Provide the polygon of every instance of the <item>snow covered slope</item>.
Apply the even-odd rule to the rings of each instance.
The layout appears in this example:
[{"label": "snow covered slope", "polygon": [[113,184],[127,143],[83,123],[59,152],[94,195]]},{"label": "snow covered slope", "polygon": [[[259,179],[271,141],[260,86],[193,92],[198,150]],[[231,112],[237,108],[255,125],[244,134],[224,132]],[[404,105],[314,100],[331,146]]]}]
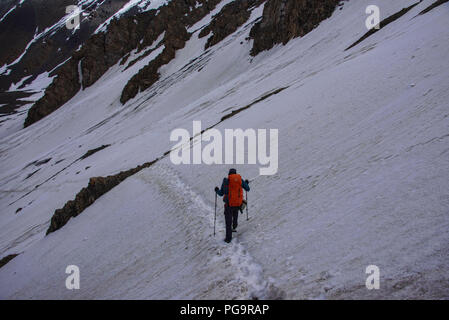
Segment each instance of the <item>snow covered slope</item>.
[{"label": "snow covered slope", "polygon": [[[25,129],[11,134],[0,132],[0,257],[20,254],[0,269],[0,298],[87,299],[177,299],[303,298],[310,299],[449,298],[449,245],[449,64],[449,7],[447,3],[423,15],[417,14],[434,2],[425,0],[401,17],[350,50],[344,51],[365,33],[365,7],[376,3],[385,18],[416,2],[414,0],[349,1],[308,35],[250,58],[251,43],[246,40],[253,23],[262,15],[263,5],[253,11],[249,23],[205,52],[206,38],[198,39],[199,29],[172,62],[160,69],[162,77],[156,84],[122,106],[119,100],[122,89],[136,72],[159,54],[157,50],[126,70],[126,65],[115,65],[101,79],[47,117]],[[233,110],[242,108],[280,88],[286,88],[217,125],[216,129],[237,128],[279,128],[279,172],[274,176],[259,176],[259,166],[237,166],[238,171],[251,181],[249,222],[241,215],[239,230],[231,246],[224,243],[222,205],[219,209],[217,236],[213,237],[214,187],[220,184],[230,165],[172,165],[168,156],[129,178],[103,196],[58,231],[45,236],[52,215],[89,183],[89,178],[114,174],[160,157],[174,145],[168,139],[173,128],[192,129],[192,121],[200,119],[205,129]],[[72,291],[65,289],[65,267],[77,264],[81,273],[81,289]],[[380,290],[366,290],[366,266],[377,265],[381,273]],[[80,161],[86,152],[106,144],[110,146]],[[210,21],[210,15],[197,25]]]}]

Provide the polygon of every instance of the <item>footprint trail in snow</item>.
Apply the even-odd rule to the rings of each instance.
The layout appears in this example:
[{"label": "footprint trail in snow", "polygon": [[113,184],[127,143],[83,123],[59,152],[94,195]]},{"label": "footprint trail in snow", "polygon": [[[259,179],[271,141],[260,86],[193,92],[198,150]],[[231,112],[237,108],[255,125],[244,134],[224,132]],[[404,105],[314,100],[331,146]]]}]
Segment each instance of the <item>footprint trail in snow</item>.
[{"label": "footprint trail in snow", "polygon": [[214,221],[214,208],[206,204],[202,197],[198,194],[190,187],[182,181],[178,174],[173,168],[166,164],[159,163],[141,173],[141,177],[149,183],[156,183],[160,189],[167,197],[170,201],[174,201],[179,211],[176,216],[184,220],[183,222],[189,230],[191,235],[189,241],[197,245],[209,246],[201,249],[213,253],[210,262],[215,263],[224,267],[228,265],[232,266],[236,279],[234,279],[241,287],[236,286],[236,299],[280,299],[284,298],[284,292],[276,287],[274,279],[265,279],[262,267],[254,260],[241,242],[239,240],[237,235],[230,244],[226,244],[222,241],[221,232],[225,227],[221,218],[222,214],[221,209],[217,209],[217,234],[216,238],[211,238]]}]

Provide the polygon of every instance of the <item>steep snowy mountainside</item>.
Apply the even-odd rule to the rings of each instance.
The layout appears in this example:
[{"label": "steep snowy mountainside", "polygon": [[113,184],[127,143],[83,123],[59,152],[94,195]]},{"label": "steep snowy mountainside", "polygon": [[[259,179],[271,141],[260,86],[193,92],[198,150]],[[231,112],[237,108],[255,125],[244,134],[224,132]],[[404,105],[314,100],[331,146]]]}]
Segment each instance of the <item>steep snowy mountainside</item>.
[{"label": "steep snowy mountainside", "polygon": [[[372,0],[348,1],[308,33],[284,44],[276,41],[271,49],[252,56],[255,40],[248,40],[252,29],[262,20],[268,3],[253,7],[246,22],[213,46],[206,48],[209,37],[200,37],[201,32],[230,1],[222,1],[186,30],[192,33],[177,50],[173,59],[157,68],[158,80],[122,105],[122,91],[135,75],[158,58],[166,48],[166,33],[157,34],[139,50],[133,49],[103,72],[94,82],[78,91],[54,111],[28,127],[11,133],[2,130],[0,156],[0,257],[19,254],[0,269],[0,298],[5,299],[25,298],[64,299],[96,298],[201,299],[277,298],[336,299],[448,298],[449,188],[448,76],[449,26],[447,2],[422,15],[418,14],[435,2],[426,0],[349,50],[344,51],[366,33],[365,10]],[[241,214],[238,233],[230,246],[224,244],[222,205],[218,209],[217,237],[213,238],[214,186],[220,184],[231,165],[173,165],[166,153],[174,145],[169,139],[171,131],[179,127],[192,131],[192,122],[201,120],[203,129],[279,129],[279,171],[273,176],[259,176],[259,165],[237,165],[238,171],[251,182],[249,221]],[[109,190],[55,232],[45,235],[56,210],[64,207],[95,177],[111,176],[154,160],[158,160]],[[417,2],[411,0],[389,1],[376,1],[384,19]],[[81,268],[81,289],[72,291],[65,288],[65,267],[74,264]],[[365,269],[368,265],[378,265],[381,273],[381,290],[367,290]]]},{"label": "steep snowy mountainside", "polygon": [[[199,37],[209,36],[204,49],[217,44],[245,24],[254,8],[259,7],[266,0],[225,1],[211,0],[190,0],[181,2],[170,2],[156,10],[116,20],[108,25],[108,29],[95,35],[60,68],[57,77],[47,89],[44,96],[31,107],[25,120],[25,127],[29,126],[52,113],[63,105],[79,91],[92,85],[112,66],[120,60],[126,61],[132,50],[140,51],[154,41],[164,31],[164,49],[161,55],[152,61],[131,78],[123,90],[120,101],[123,105],[133,98],[139,93],[149,88],[160,79],[159,69],[174,59],[177,51],[185,46],[186,41],[190,39],[194,25],[211,11],[216,9],[217,4],[221,4],[208,25],[203,25]],[[249,39],[254,39],[251,55],[255,55],[280,43],[286,44],[290,39],[307,34],[321,22],[330,16],[337,6],[342,6],[338,0],[324,0],[316,2],[298,1],[283,2],[278,0],[268,0],[261,20],[252,27]],[[265,36],[270,33],[270,37]]]},{"label": "steep snowy mountainside", "polygon": [[[61,67],[56,78],[46,91],[44,97],[31,107],[25,120],[25,126],[29,126],[56,110],[72,98],[78,91],[94,84],[105,72],[119,61],[126,62],[131,51],[135,50],[139,52],[151,45],[164,32],[163,43],[165,47],[162,53],[141,70],[145,70],[146,79],[141,79],[137,84],[144,84],[146,88],[158,79],[157,69],[172,60],[176,51],[184,46],[190,36],[185,27],[193,24],[206,15],[215,7],[219,0],[190,0],[181,2],[169,2],[158,10],[153,10],[132,16],[116,19],[110,22],[107,29],[92,36],[80,50],[74,53],[70,60]],[[136,95],[136,85],[126,91],[130,98]]]},{"label": "steep snowy mountainside", "polygon": [[[11,114],[21,106],[28,105],[37,101],[42,95],[32,95],[33,93],[45,90],[57,73],[58,69],[76,52],[94,32],[99,32],[98,28],[105,30],[111,20],[157,8],[167,1],[146,1],[116,0],[111,1],[97,0],[59,0],[55,1],[33,0],[26,1],[9,1],[1,5],[4,13],[0,19],[0,42],[9,44],[0,48],[0,96],[0,114]],[[67,28],[67,22],[71,22],[75,17],[79,18],[80,23],[78,28]],[[67,6],[77,6],[80,10],[73,13],[67,13]],[[39,81],[39,78],[47,77],[47,81]],[[21,98],[25,95],[27,98],[26,102]]]}]

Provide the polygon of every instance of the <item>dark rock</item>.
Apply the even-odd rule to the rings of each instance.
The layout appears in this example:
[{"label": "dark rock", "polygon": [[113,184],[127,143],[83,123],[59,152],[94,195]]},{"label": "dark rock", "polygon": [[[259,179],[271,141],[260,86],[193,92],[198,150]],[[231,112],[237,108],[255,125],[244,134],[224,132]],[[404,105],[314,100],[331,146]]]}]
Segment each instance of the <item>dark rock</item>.
[{"label": "dark rock", "polygon": [[41,170],[39,169],[38,169],[33,172],[27,175],[27,177],[23,180],[27,180],[28,179],[39,171]]},{"label": "dark rock", "polygon": [[78,60],[72,59],[61,68],[58,76],[47,89],[45,95],[32,106],[29,111],[24,125],[26,127],[43,118],[57,109],[63,104],[73,97],[81,88],[78,71]]},{"label": "dark rock", "polygon": [[381,21],[379,25],[379,29],[374,28],[370,30],[362,36],[362,37],[347,48],[344,50],[346,51],[356,46],[371,36],[375,33],[382,29],[389,24],[395,21],[404,15],[420,3],[421,2],[418,2],[408,7],[404,8],[400,11],[396,13]]},{"label": "dark rock", "polygon": [[234,110],[230,113],[226,115],[221,118],[220,122],[222,122],[228,119],[245,110],[248,109],[254,105],[259,103],[270,97],[279,93],[283,91],[289,87],[283,87],[270,92],[269,92],[265,94],[261,97],[257,99],[253,102],[246,106],[240,108],[236,110]]},{"label": "dark rock", "polygon": [[0,108],[0,116],[2,116],[16,113],[15,110],[22,106],[31,103],[25,99],[33,94],[33,92],[15,91],[11,91],[9,92],[0,92],[0,105],[2,105]]},{"label": "dark rock", "polygon": [[[136,96],[139,92],[147,89],[160,79],[160,75],[158,72],[159,68],[168,63],[175,58],[176,51],[184,47],[186,42],[189,40],[191,35],[187,32],[186,28],[198,21],[210,12],[220,0],[206,0],[198,1],[203,6],[197,7],[197,2],[191,0],[187,0],[183,2],[177,2],[173,1],[163,8],[158,15],[151,23],[157,29],[165,30],[165,35],[162,42],[165,47],[162,53],[143,68],[138,73],[132,77],[123,90],[120,100],[123,105],[128,101]],[[147,45],[151,44],[150,41]]]},{"label": "dark rock", "polygon": [[99,147],[94,149],[90,150],[84,154],[84,155],[80,157],[80,160],[83,160],[92,155],[110,146],[111,145],[103,145]]},{"label": "dark rock", "polygon": [[445,3],[449,2],[449,0],[438,0],[428,7],[420,12],[419,15],[421,15],[425,14],[438,7]]},{"label": "dark rock", "polygon": [[136,75],[132,77],[123,90],[120,101],[123,105],[128,101],[136,96],[139,91],[143,91],[155,83],[160,77],[158,71],[161,66],[168,63],[175,58],[176,50],[183,48],[186,42],[190,37],[190,35],[184,26],[173,24],[167,29],[164,41],[165,48],[161,54],[153,60],[146,66],[139,71]]},{"label": "dark rock", "polygon": [[204,37],[212,33],[212,34],[208,39],[205,48],[206,49],[220,42],[228,36],[233,33],[249,19],[251,13],[251,9],[261,4],[266,0],[236,0],[224,6],[218,14],[214,16],[210,24],[201,31],[199,35],[200,38]]},{"label": "dark rock", "polygon": [[[22,85],[31,83],[37,76],[45,71],[49,72],[65,61],[89,38],[96,28],[124,5],[129,0],[113,0],[94,3],[84,8],[87,15],[75,33],[63,26],[53,29],[31,44],[19,62],[10,67],[11,71],[9,75],[1,75],[0,80],[0,91],[7,90],[12,83],[16,83],[26,76],[31,76]],[[56,1],[40,0],[24,1],[20,6],[17,1],[11,1],[3,6],[3,0],[0,11],[5,12],[16,5],[16,9],[9,13],[4,20],[0,22],[0,42],[9,44],[0,48],[0,66],[11,63],[24,53],[25,49],[37,32],[38,34],[55,25],[65,14],[66,6],[75,4],[73,0],[60,0]]]},{"label": "dark rock", "polygon": [[340,1],[338,0],[268,0],[265,5],[262,20],[254,25],[250,33],[250,38],[254,39],[251,55],[255,56],[262,51],[271,49],[275,44],[285,44],[292,39],[297,37],[304,36],[318,26],[320,22],[330,17]]}]

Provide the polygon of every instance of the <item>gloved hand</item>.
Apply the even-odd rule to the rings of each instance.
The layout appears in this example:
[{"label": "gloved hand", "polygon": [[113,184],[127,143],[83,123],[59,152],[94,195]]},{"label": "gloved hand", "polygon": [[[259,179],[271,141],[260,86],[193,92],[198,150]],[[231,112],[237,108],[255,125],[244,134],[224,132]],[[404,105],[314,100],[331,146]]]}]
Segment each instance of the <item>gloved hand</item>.
[{"label": "gloved hand", "polygon": [[216,192],[220,191],[219,190],[218,186],[217,188],[216,186],[214,190],[216,191],[214,192]]},{"label": "gloved hand", "polygon": [[249,180],[245,180],[245,183],[248,184],[249,184]]}]

